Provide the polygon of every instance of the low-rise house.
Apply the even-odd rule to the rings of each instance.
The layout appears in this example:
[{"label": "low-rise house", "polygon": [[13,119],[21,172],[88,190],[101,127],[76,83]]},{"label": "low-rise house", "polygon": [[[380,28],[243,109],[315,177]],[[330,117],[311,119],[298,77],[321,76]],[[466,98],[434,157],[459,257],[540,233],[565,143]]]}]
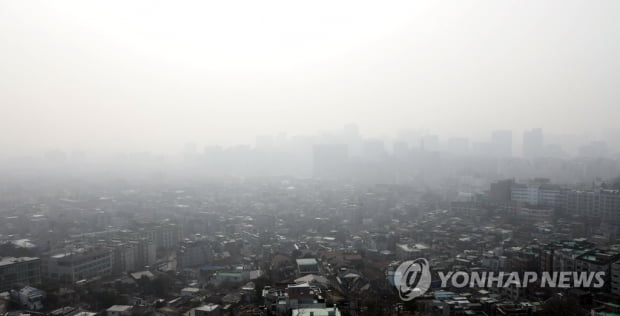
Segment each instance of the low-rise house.
[{"label": "low-rise house", "polygon": [[212,282],[216,285],[219,285],[223,283],[239,283],[246,282],[250,280],[250,271],[246,270],[234,270],[230,271],[217,271],[214,275]]},{"label": "low-rise house", "polygon": [[317,274],[319,273],[319,269],[317,260],[313,258],[304,258],[300,259],[297,259],[296,261],[298,269],[298,273],[299,275],[312,274]]},{"label": "low-rise house", "polygon": [[199,292],[200,290],[199,288],[191,287],[186,287],[181,290],[181,296],[184,297],[192,297],[196,296]]},{"label": "low-rise house", "polygon": [[338,310],[336,306],[332,307],[326,308],[309,308],[293,309],[291,315],[294,316],[312,315],[313,316],[340,316],[341,314],[339,310]]},{"label": "low-rise house", "polygon": [[218,316],[222,315],[222,309],[220,305],[216,304],[208,304],[192,309],[188,314],[188,316]]},{"label": "low-rise house", "polygon": [[43,291],[33,287],[27,286],[17,291],[11,291],[11,299],[17,302],[23,307],[30,310],[40,310],[44,307],[43,303],[46,297],[46,293]]},{"label": "low-rise house", "polygon": [[127,305],[114,305],[112,306],[106,310],[106,316],[131,316],[133,310],[133,306]]}]

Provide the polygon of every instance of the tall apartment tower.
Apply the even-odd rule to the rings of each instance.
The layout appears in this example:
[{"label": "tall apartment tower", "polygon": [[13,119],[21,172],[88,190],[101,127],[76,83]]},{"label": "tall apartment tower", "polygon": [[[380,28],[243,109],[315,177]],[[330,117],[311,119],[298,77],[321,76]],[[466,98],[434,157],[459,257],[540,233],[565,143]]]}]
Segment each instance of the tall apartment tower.
[{"label": "tall apartment tower", "polygon": [[493,132],[491,136],[492,150],[495,156],[504,158],[512,156],[512,145],[513,147],[512,138],[512,131],[508,130],[498,130]]},{"label": "tall apartment tower", "polygon": [[318,178],[334,179],[339,178],[346,174],[345,170],[348,158],[348,150],[346,145],[332,144],[322,144],[313,146],[313,168],[314,176]]},{"label": "tall apartment tower", "polygon": [[529,131],[524,132],[523,137],[523,156],[526,158],[533,158],[542,156],[543,146],[543,133],[541,128],[536,128]]}]

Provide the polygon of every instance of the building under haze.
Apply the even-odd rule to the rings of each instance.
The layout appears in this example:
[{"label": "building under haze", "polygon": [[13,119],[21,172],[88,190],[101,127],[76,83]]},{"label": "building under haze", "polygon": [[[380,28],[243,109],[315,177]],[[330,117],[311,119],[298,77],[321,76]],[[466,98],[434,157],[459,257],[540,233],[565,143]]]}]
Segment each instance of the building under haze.
[{"label": "building under haze", "polygon": [[346,168],[348,160],[348,150],[346,145],[336,144],[321,144],[313,146],[313,172],[315,177],[329,179],[338,178],[346,174]]},{"label": "building under haze", "polygon": [[113,252],[109,249],[101,247],[94,247],[92,248],[82,248],[50,256],[46,261],[45,270],[47,278],[64,283],[73,283],[80,280],[87,279],[99,276],[104,276],[111,275],[113,263]]},{"label": "building under haze", "polygon": [[529,205],[538,206],[559,206],[563,204],[563,193],[560,186],[552,184],[547,181],[540,179],[535,180],[527,183],[513,183],[511,186],[511,201],[516,202],[525,203]]},{"label": "building under haze", "polygon": [[620,190],[604,189],[598,189],[587,191],[575,190],[571,190],[566,193],[565,208],[569,214],[577,214],[600,219],[609,223],[616,225],[620,224]]},{"label": "building under haze", "polygon": [[541,128],[537,128],[529,131],[525,131],[523,135],[523,142],[522,146],[523,150],[523,157],[528,158],[533,158],[540,157],[543,152],[543,133]]},{"label": "building under haze", "polygon": [[0,292],[9,291],[14,286],[36,285],[41,283],[41,262],[39,258],[29,257],[22,257],[18,258],[10,257],[0,258]]},{"label": "building under haze", "polygon": [[512,131],[508,130],[497,130],[492,133],[491,142],[492,148],[492,152],[494,156],[503,158],[512,156]]}]

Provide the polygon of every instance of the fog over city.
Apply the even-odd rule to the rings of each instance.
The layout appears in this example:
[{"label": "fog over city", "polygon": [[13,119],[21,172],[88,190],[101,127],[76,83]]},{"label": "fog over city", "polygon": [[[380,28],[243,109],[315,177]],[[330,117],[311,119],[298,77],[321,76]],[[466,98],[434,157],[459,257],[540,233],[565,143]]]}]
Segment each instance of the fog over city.
[{"label": "fog over city", "polygon": [[481,139],[494,129],[509,129],[519,133],[538,126],[555,135],[586,135],[587,139],[617,138],[618,101],[616,87],[619,81],[620,23],[616,18],[620,5],[617,1],[451,1],[442,4],[428,1],[294,3],[289,1],[175,2],[165,1],[3,1],[0,5],[1,98],[2,154],[33,153],[54,149],[99,152],[136,150],[170,154],[192,141],[200,145],[254,145],[256,135],[284,133],[288,136],[309,135],[355,122],[369,138],[394,138],[402,129],[419,129],[445,137],[465,137]]},{"label": "fog over city", "polygon": [[224,316],[311,316],[412,315],[455,316],[620,315],[620,18],[620,1],[490,1],[176,1],[0,0],[0,316]]}]

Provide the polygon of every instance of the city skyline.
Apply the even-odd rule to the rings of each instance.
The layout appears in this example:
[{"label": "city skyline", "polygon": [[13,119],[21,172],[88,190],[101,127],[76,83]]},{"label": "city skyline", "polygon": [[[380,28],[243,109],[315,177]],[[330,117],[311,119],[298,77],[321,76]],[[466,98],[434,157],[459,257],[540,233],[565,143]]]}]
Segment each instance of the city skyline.
[{"label": "city skyline", "polygon": [[30,151],[42,148],[89,147],[118,149],[136,147],[152,150],[174,149],[175,144],[191,141],[203,144],[251,144],[255,135],[284,132],[290,135],[306,135],[355,121],[371,136],[394,135],[401,129],[420,128],[439,134],[470,138],[497,129],[523,130],[538,126],[553,134],[597,134],[602,130],[617,129],[618,110],[615,83],[620,81],[620,44],[612,40],[620,26],[613,13],[620,9],[618,1],[601,1],[595,6],[583,1],[514,2],[480,1],[452,1],[445,7],[437,3],[400,1],[380,5],[356,2],[297,4],[284,1],[269,1],[259,5],[248,0],[235,4],[190,1],[181,6],[166,2],[137,1],[133,3],[68,1],[32,5],[17,0],[0,3],[2,69],[0,119],[4,131],[0,136],[0,153]]},{"label": "city skyline", "polygon": [[171,0],[0,0],[0,316],[620,316],[620,97],[617,86],[620,81],[620,0],[447,0],[341,1],[235,0],[229,1]]},{"label": "city skyline", "polygon": [[[423,129],[403,129],[392,135],[369,136],[356,124],[350,123],[339,129],[323,130],[304,135],[298,134],[290,135],[284,132],[256,135],[250,142],[229,144],[217,143],[202,143],[191,140],[175,143],[165,148],[148,146],[138,143],[128,147],[70,146],[47,146],[35,150],[19,151],[6,154],[4,158],[10,158],[30,156],[35,157],[49,152],[86,153],[97,156],[109,156],[124,153],[148,153],[170,157],[176,157],[189,151],[202,152],[209,148],[218,147],[223,149],[240,147],[270,149],[278,147],[285,147],[299,143],[307,145],[312,144],[347,144],[347,128],[353,128],[358,138],[368,141],[381,141],[388,152],[393,152],[395,146],[405,142],[410,149],[421,149],[456,154],[492,156],[499,158],[517,157],[528,158],[548,156],[567,158],[583,155],[585,146],[604,146],[604,152],[600,157],[617,155],[620,148],[620,130],[607,130],[595,135],[591,134],[559,134],[549,133],[543,128],[536,127],[517,131],[506,128],[488,131],[472,137],[444,135]],[[526,144],[528,136],[533,132],[539,134],[535,150]],[[601,151],[596,151],[587,156],[597,157]]]}]

